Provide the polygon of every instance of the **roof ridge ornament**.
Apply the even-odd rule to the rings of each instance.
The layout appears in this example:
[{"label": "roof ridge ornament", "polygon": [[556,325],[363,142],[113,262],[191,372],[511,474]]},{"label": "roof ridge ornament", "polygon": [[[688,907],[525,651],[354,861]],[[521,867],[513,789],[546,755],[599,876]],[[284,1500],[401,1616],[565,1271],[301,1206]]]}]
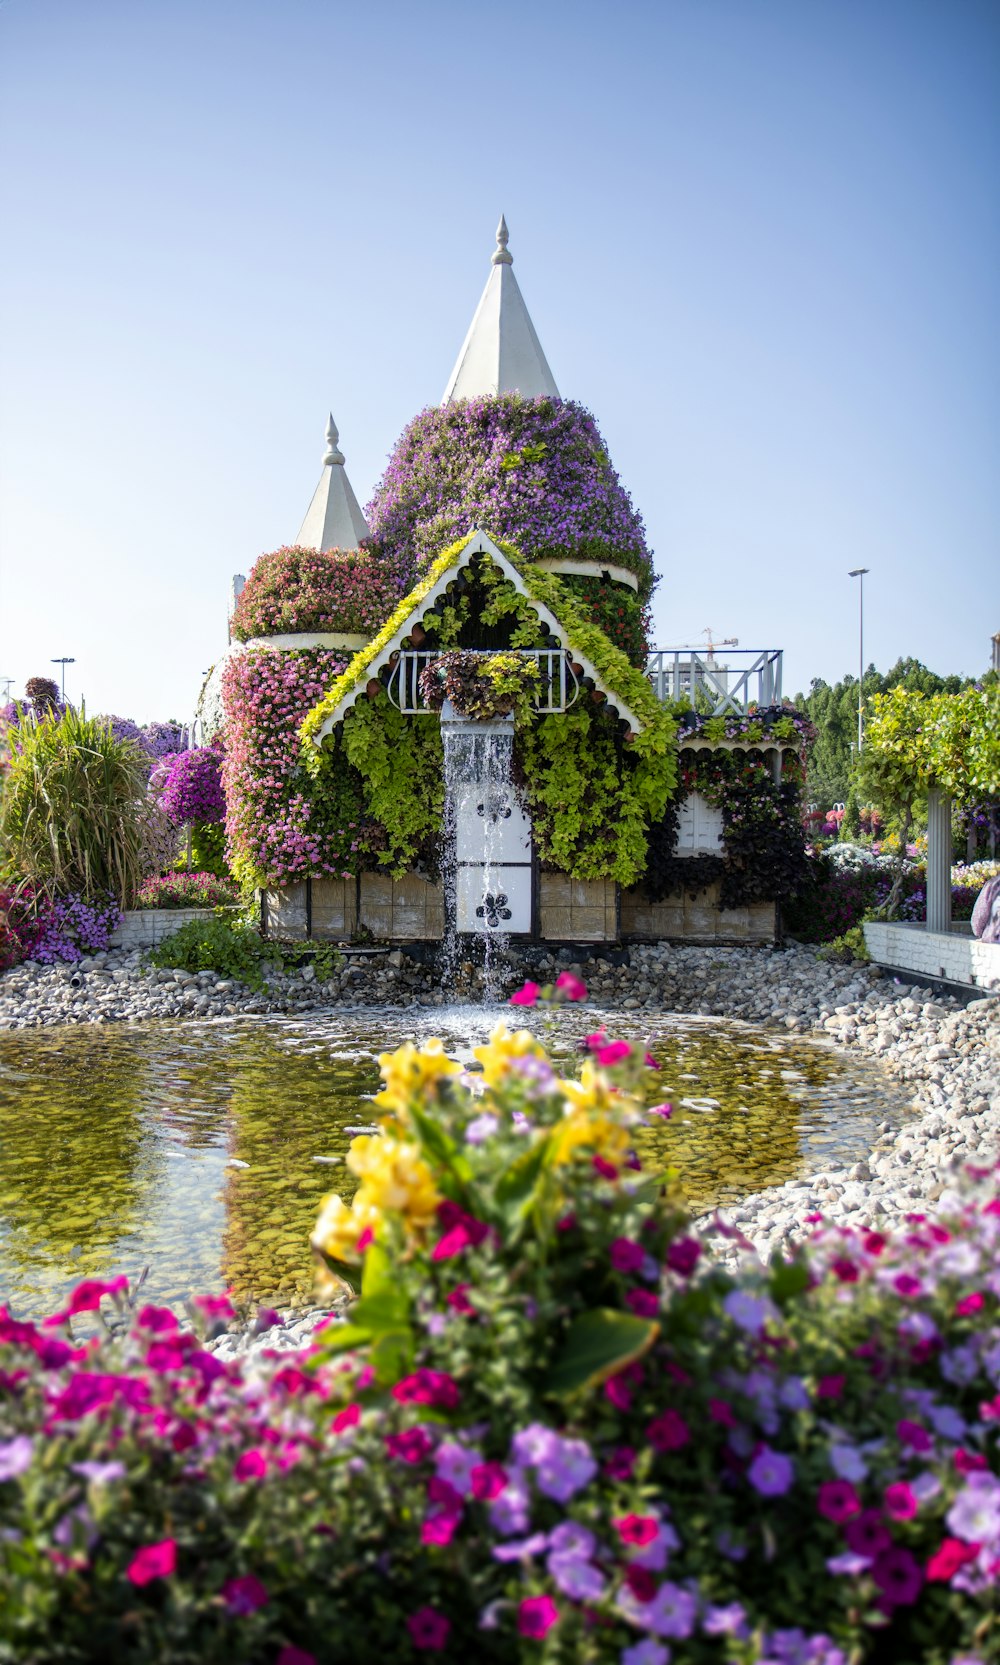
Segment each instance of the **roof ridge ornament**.
[{"label": "roof ridge ornament", "polygon": [[325,432],[327,444],[327,449],[323,459],[324,466],[337,465],[344,465],[346,459],[343,453],[339,448],[339,432],[331,412]]},{"label": "roof ridge ornament", "polygon": [[458,400],[518,393],[524,398],[559,397],[559,392],[512,269],[513,258],[508,249],[509,234],[505,217],[501,214],[488,279],[441,400],[443,406]]},{"label": "roof ridge ornament", "polygon": [[513,265],[513,257],[509,252],[507,246],[509,239],[509,232],[503,213],[501,215],[496,234],[496,242],[497,246],[491,258],[491,265]]}]

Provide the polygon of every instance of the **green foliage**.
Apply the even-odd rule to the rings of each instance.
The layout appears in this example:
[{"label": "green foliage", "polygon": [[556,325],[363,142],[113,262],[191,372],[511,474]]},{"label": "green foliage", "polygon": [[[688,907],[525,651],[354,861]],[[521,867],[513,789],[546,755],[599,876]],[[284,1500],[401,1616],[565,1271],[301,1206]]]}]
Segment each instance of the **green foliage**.
[{"label": "green foliage", "polygon": [[233,920],[219,909],[212,919],[189,921],[163,940],[150,952],[149,961],[154,966],[196,972],[211,969],[259,990],[264,986],[260,961],[281,962],[281,953],[272,942],[264,942],[253,926]]},{"label": "green foliage", "polygon": [[307,715],[300,728],[304,761],[311,774],[319,773],[321,766],[318,735],[326,718],[336,710],[345,696],[354,691],[366,676],[372,663],[419,608],[439,581],[455,563],[457,557],[470,540],[466,535],[447,549],[433,562],[425,576],[402,600],[380,631],[366,647],[353,657],[346,669],[334,682],[328,692]]},{"label": "green foliage", "polygon": [[[808,795],[821,808],[829,808],[834,802],[846,802],[857,741],[858,715],[858,679],[849,675],[831,686],[821,679],[813,680],[808,696],[797,695],[795,704],[805,710],[817,728],[817,736],[809,757]],[[885,675],[881,674],[870,664],[864,675],[862,694],[866,715],[873,699],[898,687],[921,694],[958,693],[969,683],[958,676],[940,677],[912,658],[900,659]]]},{"label": "green foliage", "polygon": [[188,842],[186,836],[182,840],[182,850],[173,864],[173,869],[180,872],[189,871],[210,873],[217,878],[226,879],[229,875],[229,867],[226,854],[227,844],[225,826],[220,824],[198,821],[190,823],[190,865],[188,858]]},{"label": "green foliage", "polygon": [[1000,795],[1000,686],[980,687],[969,686],[960,693],[923,694],[900,687],[873,699],[860,778],[873,790],[900,800],[912,799],[916,791],[936,787],[962,802]]},{"label": "green foliage", "polygon": [[541,675],[537,662],[512,652],[489,654],[479,653],[465,649],[447,652],[421,672],[420,683],[425,701],[434,711],[442,708],[445,698],[449,699],[457,712],[474,720],[487,721],[517,713],[522,721],[528,721],[541,690]]},{"label": "green foliage", "polygon": [[144,877],[145,828],[152,811],[147,792],[149,755],[131,739],[115,739],[108,724],[68,708],[37,718],[23,719],[12,744],[10,765],[0,800],[0,861],[5,876],[32,880],[66,894],[113,896],[122,907],[129,907]]},{"label": "green foliage", "polygon": [[870,957],[864,935],[863,924],[859,923],[821,947],[818,952],[820,958],[832,961],[849,963],[855,961],[870,962]]},{"label": "green foliage", "polygon": [[366,811],[386,842],[377,854],[378,864],[398,875],[408,870],[418,858],[433,863],[442,824],[444,803],[443,750],[439,724],[424,718],[406,718],[394,708],[383,690],[373,697],[357,700],[342,728],[338,741],[344,756],[361,777]]}]

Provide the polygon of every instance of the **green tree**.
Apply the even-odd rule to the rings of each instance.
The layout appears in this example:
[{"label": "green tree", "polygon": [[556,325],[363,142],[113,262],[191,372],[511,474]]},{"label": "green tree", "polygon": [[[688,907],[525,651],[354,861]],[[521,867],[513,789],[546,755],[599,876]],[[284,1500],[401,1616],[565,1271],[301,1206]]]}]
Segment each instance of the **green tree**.
[{"label": "green tree", "polygon": [[[794,703],[808,715],[817,728],[817,738],[811,750],[807,772],[806,797],[825,810],[837,802],[846,802],[851,790],[851,778],[856,759],[858,716],[858,679],[849,674],[831,686],[822,679],[814,679],[807,695],[797,695]],[[957,694],[971,685],[971,679],[954,675],[943,677],[930,670],[917,659],[901,657],[884,676],[872,664],[865,670],[862,687],[863,706],[867,714],[874,696],[886,694],[898,686],[922,695]],[[860,802],[868,801],[862,793]]]}]

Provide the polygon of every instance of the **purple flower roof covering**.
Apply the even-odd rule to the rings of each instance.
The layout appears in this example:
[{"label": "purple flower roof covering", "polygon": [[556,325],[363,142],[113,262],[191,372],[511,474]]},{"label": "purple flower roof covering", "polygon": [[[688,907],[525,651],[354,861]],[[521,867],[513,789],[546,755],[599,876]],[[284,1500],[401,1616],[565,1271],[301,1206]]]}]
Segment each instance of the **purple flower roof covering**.
[{"label": "purple flower roof covering", "polygon": [[409,565],[414,578],[447,546],[478,526],[495,537],[513,542],[528,559],[554,555],[610,560],[635,572],[645,595],[652,586],[652,561],[640,516],[614,470],[593,416],[581,405],[563,399],[502,394],[425,409],[405,428],[367,511],[374,545],[394,564]]}]

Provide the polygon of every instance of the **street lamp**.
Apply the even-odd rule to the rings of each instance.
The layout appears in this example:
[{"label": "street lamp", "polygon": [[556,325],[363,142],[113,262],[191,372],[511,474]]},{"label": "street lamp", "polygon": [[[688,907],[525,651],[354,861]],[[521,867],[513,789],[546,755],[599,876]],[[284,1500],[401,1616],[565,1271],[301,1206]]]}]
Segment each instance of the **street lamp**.
[{"label": "street lamp", "polygon": [[860,581],[859,586],[859,675],[858,698],[858,752],[859,758],[863,748],[863,698],[862,694],[864,663],[863,634],[863,579],[870,569],[860,568],[850,570],[848,575],[853,578],[857,577]]},{"label": "street lamp", "polygon": [[50,662],[60,664],[62,668],[61,702],[65,705],[65,666],[69,663],[75,663],[75,658],[67,656],[59,658],[53,658]]}]

